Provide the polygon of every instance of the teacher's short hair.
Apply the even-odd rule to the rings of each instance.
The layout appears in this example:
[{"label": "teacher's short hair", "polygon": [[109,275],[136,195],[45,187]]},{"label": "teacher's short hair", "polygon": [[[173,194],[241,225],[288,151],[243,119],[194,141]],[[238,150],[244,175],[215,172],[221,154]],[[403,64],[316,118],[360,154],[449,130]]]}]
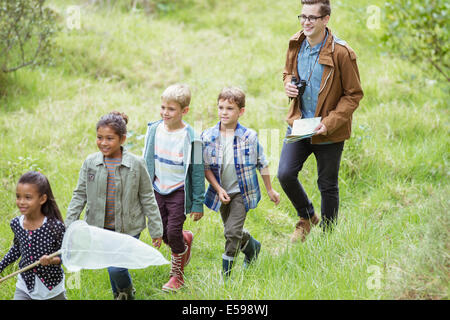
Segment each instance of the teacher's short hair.
[{"label": "teacher's short hair", "polygon": [[303,0],[301,1],[302,5],[310,5],[319,4],[321,5],[320,10],[320,14],[324,16],[332,14],[331,13],[331,8],[330,1],[328,0]]}]

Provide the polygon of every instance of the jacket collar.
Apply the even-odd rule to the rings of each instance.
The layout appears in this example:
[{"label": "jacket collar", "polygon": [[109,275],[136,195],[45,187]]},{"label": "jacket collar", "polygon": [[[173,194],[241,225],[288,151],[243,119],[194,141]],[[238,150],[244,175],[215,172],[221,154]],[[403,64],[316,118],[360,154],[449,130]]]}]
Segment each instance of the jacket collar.
[{"label": "jacket collar", "polygon": [[[326,31],[328,32],[328,37],[321,52],[319,56],[319,61],[317,61],[321,64],[326,65],[333,67],[334,65],[332,57],[332,55],[334,51],[334,36],[333,36],[330,28],[326,27]],[[306,38],[304,34],[303,29],[292,36],[290,40],[291,45],[298,46],[300,49],[300,47],[302,43]]]},{"label": "jacket collar", "polygon": [[[130,154],[122,147],[121,146],[122,154],[122,160],[121,165],[131,168],[131,162]],[[94,164],[97,166],[100,165],[104,165],[104,157],[102,153],[100,152],[98,152],[94,160]]]},{"label": "jacket collar", "polygon": [[[189,124],[184,121],[182,122],[185,124],[189,139],[191,143],[195,141],[201,141],[201,139],[195,135],[195,133],[193,129]],[[150,122],[148,123],[148,127],[151,132],[152,132],[151,136],[154,137],[154,135],[159,124],[163,122],[163,120],[157,120],[159,121]]]},{"label": "jacket collar", "polygon": [[[233,135],[239,138],[243,138],[247,130],[247,129],[238,122],[236,128]],[[220,128],[221,122],[219,121],[213,128],[212,136],[215,138],[219,137],[220,135]]]}]

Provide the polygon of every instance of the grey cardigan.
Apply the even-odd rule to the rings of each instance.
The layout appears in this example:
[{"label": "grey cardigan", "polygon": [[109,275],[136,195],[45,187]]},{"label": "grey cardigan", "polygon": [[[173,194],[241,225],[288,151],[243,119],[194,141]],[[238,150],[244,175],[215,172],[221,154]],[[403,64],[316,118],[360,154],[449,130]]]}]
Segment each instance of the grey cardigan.
[{"label": "grey cardigan", "polygon": [[[116,181],[116,197],[115,228],[117,232],[135,236],[144,230],[147,224],[150,235],[153,239],[162,237],[163,231],[160,214],[144,159],[123,150],[121,165],[117,166],[115,173]],[[106,200],[107,176],[107,170],[102,152],[98,152],[88,156],[84,162],[80,171],[78,183],[67,211],[65,221],[67,227],[79,217],[86,206],[85,219],[88,224],[102,228],[104,227]]]}]

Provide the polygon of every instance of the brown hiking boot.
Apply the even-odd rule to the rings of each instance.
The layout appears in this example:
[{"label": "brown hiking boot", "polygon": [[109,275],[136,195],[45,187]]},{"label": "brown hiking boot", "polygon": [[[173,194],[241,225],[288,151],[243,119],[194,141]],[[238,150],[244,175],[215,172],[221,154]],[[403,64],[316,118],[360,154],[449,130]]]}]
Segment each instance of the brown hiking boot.
[{"label": "brown hiking boot", "polygon": [[291,236],[290,241],[293,243],[297,242],[299,238],[303,243],[306,239],[306,236],[310,233],[311,227],[311,223],[316,226],[319,222],[319,218],[314,214],[310,219],[302,218],[297,222],[296,227],[292,235]]}]

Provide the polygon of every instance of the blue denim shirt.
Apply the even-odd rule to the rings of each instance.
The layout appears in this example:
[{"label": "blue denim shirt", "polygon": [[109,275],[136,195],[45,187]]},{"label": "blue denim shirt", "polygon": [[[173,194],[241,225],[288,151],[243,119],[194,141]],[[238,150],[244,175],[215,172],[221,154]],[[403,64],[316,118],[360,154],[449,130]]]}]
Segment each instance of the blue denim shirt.
[{"label": "blue denim shirt", "polygon": [[[328,36],[328,32],[323,41],[312,48],[311,47],[306,39],[303,42],[297,58],[298,62],[298,73],[301,79],[307,81],[307,86],[302,97],[302,118],[313,118],[315,114],[320,86],[324,68],[325,67],[317,62],[314,68],[315,61],[318,57],[322,43],[326,42]],[[312,69],[313,69],[310,81],[308,83],[308,79]]]}]

